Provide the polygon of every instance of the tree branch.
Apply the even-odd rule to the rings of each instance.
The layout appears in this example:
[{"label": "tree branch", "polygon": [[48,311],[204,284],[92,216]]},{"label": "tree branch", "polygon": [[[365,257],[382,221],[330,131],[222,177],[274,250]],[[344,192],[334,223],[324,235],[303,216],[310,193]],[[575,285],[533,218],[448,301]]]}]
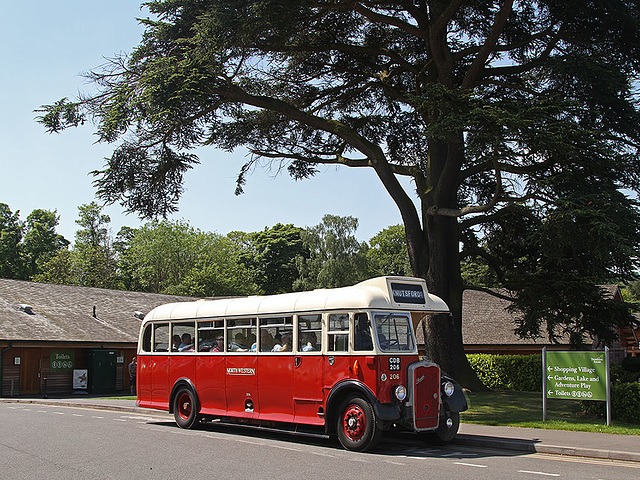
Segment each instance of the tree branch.
[{"label": "tree branch", "polygon": [[478,80],[488,58],[490,54],[494,49],[501,34],[502,34],[508,18],[512,10],[513,0],[505,0],[504,5],[496,15],[494,23],[491,31],[466,74],[462,82],[463,89],[470,89]]}]

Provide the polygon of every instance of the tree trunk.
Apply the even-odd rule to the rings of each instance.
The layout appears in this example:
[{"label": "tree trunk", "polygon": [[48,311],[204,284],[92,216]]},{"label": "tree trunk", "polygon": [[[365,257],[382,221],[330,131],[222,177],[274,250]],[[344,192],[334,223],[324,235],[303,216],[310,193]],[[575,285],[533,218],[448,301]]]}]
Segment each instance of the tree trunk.
[{"label": "tree trunk", "polygon": [[450,308],[451,314],[430,315],[423,323],[423,331],[425,340],[426,356],[437,364],[463,386],[475,391],[487,390],[469,364],[464,351],[462,332],[462,282],[460,271],[458,241],[459,240],[457,219],[453,217],[429,216],[426,220],[425,229],[428,235],[427,241],[429,246],[429,266],[426,279],[429,290],[443,299]]}]

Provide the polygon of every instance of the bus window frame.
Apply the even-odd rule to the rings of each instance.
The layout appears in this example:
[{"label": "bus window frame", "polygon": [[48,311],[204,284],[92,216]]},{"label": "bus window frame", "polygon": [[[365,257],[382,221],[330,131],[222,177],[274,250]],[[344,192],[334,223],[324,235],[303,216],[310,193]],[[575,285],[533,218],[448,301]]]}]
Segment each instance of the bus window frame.
[{"label": "bus window frame", "polygon": [[177,349],[176,350],[170,349],[170,353],[174,354],[178,354],[182,355],[196,352],[196,348],[198,344],[196,323],[195,319],[184,319],[186,320],[174,321],[169,322],[171,325],[169,338],[172,346],[173,336],[177,334],[182,338],[182,335],[189,332],[182,332],[182,334],[174,333],[177,326],[179,332],[181,327],[185,327],[192,326],[192,332],[190,333],[192,349],[186,349],[181,351]]},{"label": "bus window frame", "polygon": [[[251,345],[242,344],[248,348],[246,350],[231,350],[229,347],[235,338],[235,334],[231,336],[230,331],[241,329],[254,330],[254,335],[257,335],[258,328],[258,317],[252,316],[244,316],[240,317],[225,318],[225,354],[239,355],[254,354],[251,350]],[[237,324],[235,323],[244,321],[248,321],[249,325]],[[248,339],[243,333],[244,340]],[[257,342],[257,336],[256,337]]]},{"label": "bus window frame", "polygon": [[[384,355],[418,354],[418,346],[417,339],[412,327],[412,319],[411,312],[402,310],[398,311],[388,311],[383,310],[379,311],[371,311],[371,319],[374,336],[374,340],[376,351],[376,353]],[[407,320],[407,330],[413,342],[413,350],[394,350],[384,349],[380,344],[377,319],[378,316],[391,317],[405,317]]]},{"label": "bus window frame", "polygon": [[[324,314],[321,312],[311,312],[307,313],[299,313],[294,315],[294,340],[295,348],[294,350],[296,354],[309,355],[320,355],[324,354],[325,341],[324,336],[325,328],[325,324]],[[303,350],[300,343],[300,333],[308,333],[306,332],[311,332],[315,334],[317,343],[319,343],[319,348],[312,350]],[[301,332],[300,327],[300,317],[312,317],[310,316],[316,317],[319,322],[320,329],[309,329]]]},{"label": "bus window frame", "polygon": [[[226,353],[226,319],[207,318],[207,319],[196,319],[197,344],[196,353],[205,354],[214,354],[218,355]],[[201,332],[205,332],[206,331],[218,332],[221,331],[223,336],[223,344],[224,348],[223,351],[218,352],[212,351],[216,344],[216,340],[214,337],[211,347],[207,350],[202,350]],[[208,323],[212,326],[200,326]],[[215,325],[220,322],[221,326]],[[213,336],[217,338],[218,334]]]},{"label": "bus window frame", "polygon": [[[170,334],[171,330],[171,321],[162,321],[153,323],[152,344],[152,353],[157,354],[170,354],[171,345],[171,338]],[[156,338],[156,331],[162,327],[167,327],[167,350],[158,350],[158,344]]]},{"label": "bus window frame", "polygon": [[[323,351],[330,355],[339,354],[349,354],[352,350],[352,334],[353,312],[348,310],[346,311],[336,311],[326,312],[325,337],[325,344],[323,347]],[[347,326],[346,333],[347,341],[345,350],[330,350],[331,343],[330,343],[329,339],[331,335],[338,336],[345,336],[345,330],[330,330],[331,324],[331,315],[347,315]]]}]

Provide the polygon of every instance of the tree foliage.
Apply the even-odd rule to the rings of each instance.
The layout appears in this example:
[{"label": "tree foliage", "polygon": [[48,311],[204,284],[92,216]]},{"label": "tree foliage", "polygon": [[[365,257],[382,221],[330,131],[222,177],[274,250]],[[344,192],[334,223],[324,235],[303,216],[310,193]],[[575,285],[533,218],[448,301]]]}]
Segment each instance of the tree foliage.
[{"label": "tree foliage", "polygon": [[19,211],[12,213],[8,205],[0,203],[0,278],[10,278],[24,280],[32,279],[43,271],[44,265],[49,259],[68,247],[69,241],[55,232],[59,221],[59,217],[55,211],[36,209],[29,214],[25,222],[19,220]]},{"label": "tree foliage", "polygon": [[302,240],[309,253],[309,258],[298,256],[298,263],[299,277],[294,284],[294,290],[311,290],[317,288],[331,288],[352,285],[369,277],[366,254],[367,245],[358,241],[355,235],[359,220],[350,216],[342,217],[328,214],[323,216],[322,222],[316,226],[307,228],[302,234]]},{"label": "tree foliage", "polygon": [[385,228],[369,240],[370,246],[366,253],[370,271],[373,276],[384,276],[388,275],[405,276],[412,276],[406,245],[404,227],[401,225],[395,225]]},{"label": "tree foliage", "polygon": [[19,245],[22,239],[22,227],[19,220],[19,212],[13,213],[7,204],[0,203],[0,276],[3,278],[21,278],[22,270],[22,260],[19,249]]},{"label": "tree foliage", "polygon": [[[637,266],[639,207],[619,192],[639,190],[640,114],[632,86],[640,70],[640,5],[638,0],[500,1],[423,0],[414,2],[335,0],[159,0],[146,3],[153,17],[141,20],[147,29],[140,44],[129,57],[121,56],[89,76],[101,88],[99,93],[42,107],[40,119],[51,132],[95,120],[100,142],[119,142],[104,169],[95,173],[99,197],[149,217],[175,211],[185,171],[198,163],[191,148],[207,144],[228,150],[243,146],[254,154],[237,179],[240,192],[252,164],[279,161],[295,179],[316,175],[319,165],[333,164],[373,169],[402,214],[412,273],[426,279],[430,289],[447,301],[453,312],[452,320],[432,319],[426,323],[428,355],[454,374],[471,372],[462,350],[462,261],[488,265],[502,286],[511,290],[522,319],[520,333],[536,335],[543,315],[562,311],[558,324],[546,325],[552,339],[566,329],[575,339],[586,333],[610,340],[612,323],[625,321],[597,297],[592,281],[627,278]],[[398,176],[409,176],[415,184],[418,206],[398,181]],[[596,326],[589,318],[593,306],[608,312]],[[596,296],[586,303],[583,291]]]},{"label": "tree foliage", "polygon": [[250,242],[247,249],[242,256],[242,261],[253,274],[261,291],[266,294],[286,293],[292,291],[294,283],[299,276],[296,263],[299,258],[303,259],[309,256],[308,251],[302,242],[303,229],[290,224],[284,225],[279,223],[270,228],[266,228],[260,232],[253,233],[250,237]]},{"label": "tree foliage", "polygon": [[257,288],[251,280],[251,275],[240,261],[241,251],[232,239],[217,234],[203,232],[192,227],[186,221],[154,221],[146,224],[131,233],[122,254],[121,261],[131,275],[133,288],[142,291],[192,296],[216,296],[257,294]]}]

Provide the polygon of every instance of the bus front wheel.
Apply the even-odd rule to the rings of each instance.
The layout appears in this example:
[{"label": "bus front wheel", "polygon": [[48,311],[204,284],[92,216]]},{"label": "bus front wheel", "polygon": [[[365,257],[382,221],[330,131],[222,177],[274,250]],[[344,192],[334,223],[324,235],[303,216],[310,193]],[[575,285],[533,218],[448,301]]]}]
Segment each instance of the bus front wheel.
[{"label": "bus front wheel", "polygon": [[179,427],[187,429],[192,428],[198,419],[197,400],[193,391],[187,387],[183,387],[179,389],[174,398],[174,402],[173,409],[175,421]]},{"label": "bus front wheel", "polygon": [[340,442],[344,448],[348,450],[361,452],[373,448],[380,438],[382,431],[376,421],[375,414],[372,406],[369,402],[358,396],[350,396],[343,401],[339,410],[339,414],[337,424],[337,435]]},{"label": "bus front wheel", "polygon": [[444,415],[441,415],[439,425],[436,431],[424,433],[423,438],[427,443],[440,445],[451,442],[455,437],[458,431],[460,423],[460,417],[458,412],[450,412]]}]

